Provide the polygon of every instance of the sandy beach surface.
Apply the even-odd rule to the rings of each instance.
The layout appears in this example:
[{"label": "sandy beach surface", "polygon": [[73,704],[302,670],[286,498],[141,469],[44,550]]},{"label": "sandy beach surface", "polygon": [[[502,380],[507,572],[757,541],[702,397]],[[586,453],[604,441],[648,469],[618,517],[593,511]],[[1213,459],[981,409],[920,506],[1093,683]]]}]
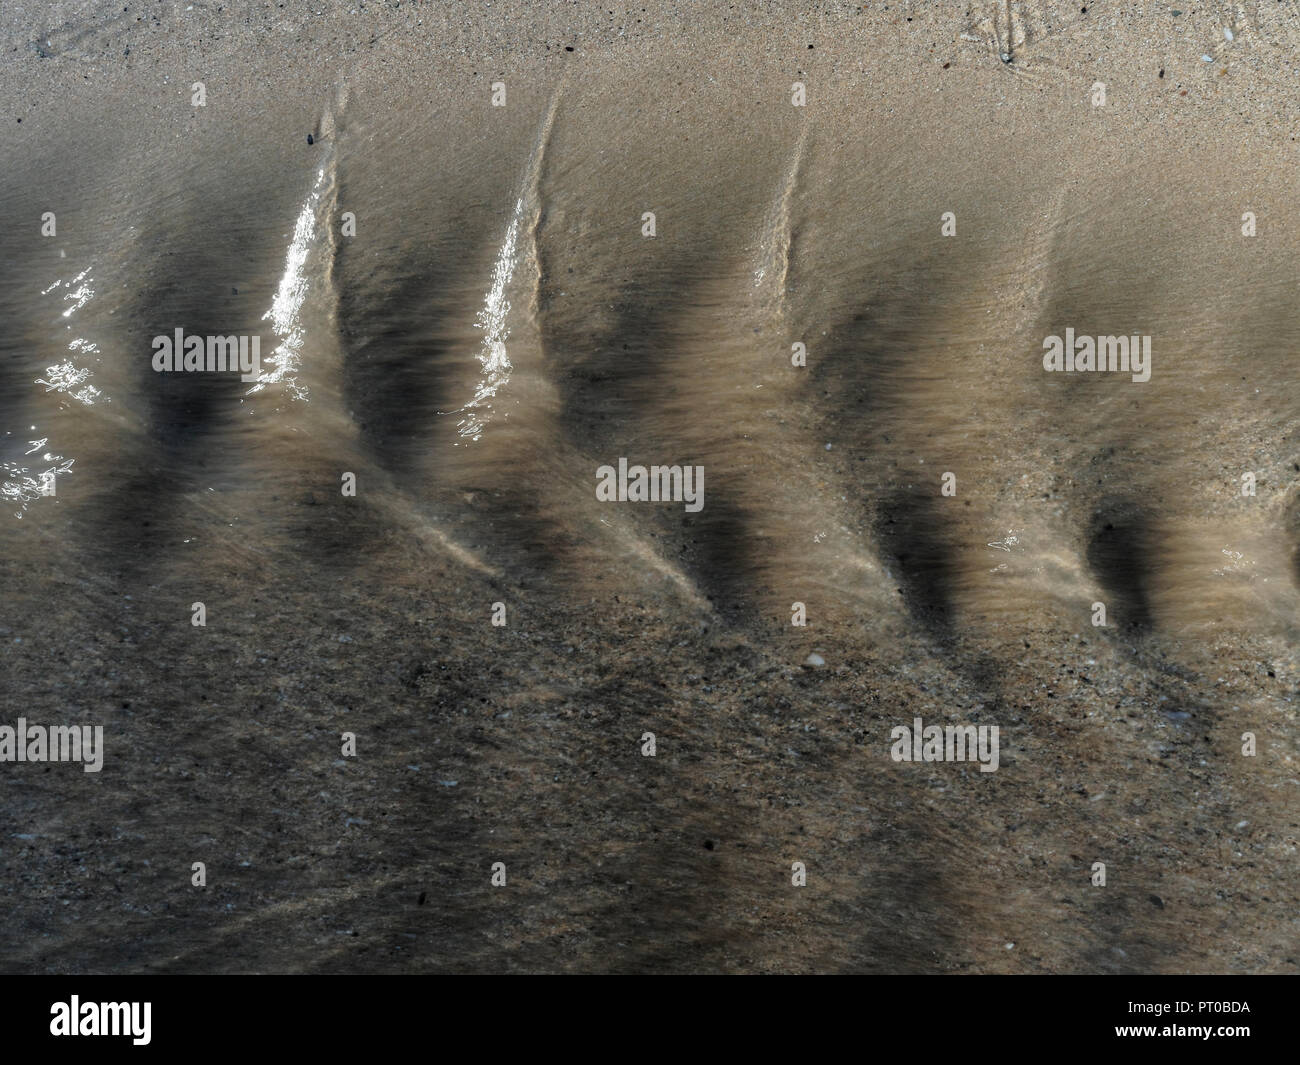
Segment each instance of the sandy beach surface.
[{"label": "sandy beach surface", "polygon": [[[10,2],[0,9],[0,724],[103,726],[103,765],[0,761],[0,972],[1296,973],[1297,912],[1300,469],[1300,217],[1294,209],[1300,13],[1268,3],[535,4]],[[260,336],[261,376],[154,371],[151,342],[174,334]],[[620,462],[704,467],[704,506],[598,499],[598,468]],[[1000,763],[894,760],[892,731],[915,722],[998,728]],[[1149,376],[1044,369],[1045,337],[1149,337]]]}]

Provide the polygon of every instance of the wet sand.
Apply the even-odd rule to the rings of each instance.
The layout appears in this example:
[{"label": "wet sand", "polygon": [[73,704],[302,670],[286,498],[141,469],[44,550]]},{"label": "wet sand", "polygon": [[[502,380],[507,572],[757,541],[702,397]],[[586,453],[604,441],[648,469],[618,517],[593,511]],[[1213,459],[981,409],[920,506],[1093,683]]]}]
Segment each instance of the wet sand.
[{"label": "wet sand", "polygon": [[[8,238],[0,273],[0,433],[6,500],[0,519],[5,719],[105,726],[105,767],[0,763],[0,887],[10,914],[0,960],[6,972],[1294,972],[1297,964],[1296,623],[1300,575],[1297,223],[1291,204],[1296,23],[1264,3],[1124,12],[1038,4],[736,9],[706,21],[672,5],[572,15],[506,3],[473,22],[438,10],[322,5],[312,18],[249,4],[174,10],[19,4],[0,15],[0,221]],[[192,334],[261,334],[263,379],[153,372],[150,339],[179,327]],[[892,761],[891,730],[915,719],[1000,727],[1000,767]],[[595,470],[620,459],[705,467],[705,506],[598,501]],[[1045,372],[1043,340],[1064,333],[1152,337],[1152,375]]]}]

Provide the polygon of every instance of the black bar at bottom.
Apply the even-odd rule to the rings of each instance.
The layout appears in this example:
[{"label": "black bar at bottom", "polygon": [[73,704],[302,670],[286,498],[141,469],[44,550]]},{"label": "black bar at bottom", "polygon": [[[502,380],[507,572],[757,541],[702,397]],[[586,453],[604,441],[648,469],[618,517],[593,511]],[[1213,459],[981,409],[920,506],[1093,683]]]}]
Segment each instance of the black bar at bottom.
[{"label": "black bar at bottom", "polygon": [[997,1052],[1131,1047],[1136,1053],[1202,1047],[1215,1054],[1282,1050],[1293,1046],[1295,984],[1269,977],[862,977],[808,991],[788,980],[749,981],[741,988],[684,991],[668,983],[582,982],[581,987],[533,984],[513,990],[431,976],[165,976],[11,977],[0,978],[0,1047],[5,1053],[74,1051],[95,1056],[109,1049],[141,1054],[192,1051],[237,1053],[267,1048],[339,1054],[406,1045],[424,1046],[430,1053],[456,1052],[461,1037],[490,1054],[516,1039],[533,1047],[556,1038],[593,1039],[610,1050],[650,1036],[646,1023],[668,1040],[664,1048],[735,1041],[733,1050],[752,1040],[810,1051],[846,1028],[860,1044],[891,1034],[925,1052],[983,1046]]}]

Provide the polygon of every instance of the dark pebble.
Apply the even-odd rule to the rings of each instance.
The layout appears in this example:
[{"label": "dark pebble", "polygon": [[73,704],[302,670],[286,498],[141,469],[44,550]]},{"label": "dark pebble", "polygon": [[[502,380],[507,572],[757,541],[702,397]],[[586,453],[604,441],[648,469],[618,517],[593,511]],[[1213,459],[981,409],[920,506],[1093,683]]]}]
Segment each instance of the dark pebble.
[{"label": "dark pebble", "polygon": [[424,905],[426,901],[427,897],[427,892],[421,892],[418,898],[417,905]]},{"label": "dark pebble", "polygon": [[565,49],[568,52],[572,52],[574,51],[574,47],[570,46],[566,46]]},{"label": "dark pebble", "polygon": [[312,135],[308,133],[307,138],[307,142],[309,146],[314,144],[314,139]]},{"label": "dark pebble", "polygon": [[712,851],[714,848],[714,844],[712,840],[705,840],[704,845],[705,849]]},{"label": "dark pebble", "polygon": [[1153,894],[1149,896],[1149,901],[1158,908],[1163,910],[1165,907],[1163,900],[1158,896]]}]

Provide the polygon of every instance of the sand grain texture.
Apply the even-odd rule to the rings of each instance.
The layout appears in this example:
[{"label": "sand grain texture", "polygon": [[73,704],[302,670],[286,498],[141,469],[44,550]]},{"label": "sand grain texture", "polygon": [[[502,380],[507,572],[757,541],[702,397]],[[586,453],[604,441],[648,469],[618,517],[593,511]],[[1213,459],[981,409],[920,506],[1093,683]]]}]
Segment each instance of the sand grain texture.
[{"label": "sand grain texture", "polygon": [[[1297,19],[1289,5],[1052,4],[668,5],[583,11],[509,2],[483,11],[417,4],[18,4],[0,11],[0,433],[11,503],[0,514],[0,640],[5,718],[105,725],[106,766],[0,764],[0,969],[10,972],[1294,972],[1297,964],[1296,618],[1300,600],[1300,392],[1295,383],[1298,226],[1292,203]],[[234,377],[153,373],[149,338],[178,326],[197,334],[260,333],[283,371],[253,394]],[[1043,372],[1042,340],[1064,330],[1154,337],[1152,381]],[[594,470],[619,458],[706,467],[706,508],[597,503]],[[889,730],[913,720],[1000,726],[1001,768],[891,762]],[[72,459],[54,498],[34,496],[22,479]],[[98,395],[36,383],[68,360]],[[790,626],[792,602],[808,604],[809,627]],[[192,862],[207,863],[208,887],[189,886]]]}]

